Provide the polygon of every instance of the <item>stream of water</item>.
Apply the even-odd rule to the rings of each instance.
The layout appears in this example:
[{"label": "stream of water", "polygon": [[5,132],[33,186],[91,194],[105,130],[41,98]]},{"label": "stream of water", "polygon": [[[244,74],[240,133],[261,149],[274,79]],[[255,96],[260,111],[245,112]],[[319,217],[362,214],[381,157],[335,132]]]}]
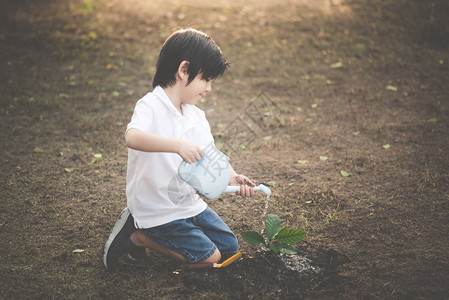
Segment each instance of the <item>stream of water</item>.
[{"label": "stream of water", "polygon": [[264,232],[265,226],[265,220],[268,209],[270,197],[270,194],[268,194],[266,198],[265,204],[262,216],[262,225],[261,234],[265,233]]}]

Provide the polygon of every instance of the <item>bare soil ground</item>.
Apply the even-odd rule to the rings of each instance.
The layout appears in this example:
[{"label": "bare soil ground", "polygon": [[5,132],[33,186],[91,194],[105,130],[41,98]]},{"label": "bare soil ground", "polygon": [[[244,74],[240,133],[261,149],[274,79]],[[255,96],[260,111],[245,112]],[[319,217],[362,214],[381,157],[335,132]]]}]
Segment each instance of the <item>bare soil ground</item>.
[{"label": "bare soil ground", "polygon": [[[80,299],[274,298],[449,299],[449,154],[449,5],[447,1],[369,0],[209,1],[78,1],[2,1],[0,20],[1,177],[0,228],[0,297],[4,299]],[[234,168],[258,182],[273,185],[267,212],[278,215],[286,225],[308,231],[307,237],[296,248],[324,271],[318,275],[302,277],[281,268],[279,258],[240,241],[245,257],[230,267],[206,272],[173,272],[180,266],[150,251],[146,260],[138,264],[123,261],[116,273],[107,273],[101,261],[104,243],[120,211],[125,207],[125,181],[127,150],[122,135],[137,100],[150,90],[154,67],[161,44],[172,30],[189,26],[204,30],[216,40],[232,65],[230,71],[214,83],[213,91],[200,106],[206,112],[218,145],[230,156]],[[240,231],[262,229],[265,196],[260,194],[248,200],[230,194],[208,202],[239,236]]]}]

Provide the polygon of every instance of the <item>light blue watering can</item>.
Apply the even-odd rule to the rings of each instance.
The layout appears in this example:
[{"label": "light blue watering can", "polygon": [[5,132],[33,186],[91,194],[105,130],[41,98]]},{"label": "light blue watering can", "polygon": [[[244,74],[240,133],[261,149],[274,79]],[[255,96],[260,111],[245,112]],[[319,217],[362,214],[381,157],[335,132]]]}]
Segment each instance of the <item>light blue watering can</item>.
[{"label": "light blue watering can", "polygon": [[[229,158],[225,155],[212,144],[203,150],[204,154],[201,159],[189,165],[186,161],[182,161],[178,169],[178,173],[181,178],[198,192],[209,199],[215,199],[223,193],[234,193],[240,190],[240,186],[229,186],[230,176],[230,171]],[[266,186],[261,184],[253,188],[256,191],[262,191],[268,195],[271,194],[271,190]]]}]

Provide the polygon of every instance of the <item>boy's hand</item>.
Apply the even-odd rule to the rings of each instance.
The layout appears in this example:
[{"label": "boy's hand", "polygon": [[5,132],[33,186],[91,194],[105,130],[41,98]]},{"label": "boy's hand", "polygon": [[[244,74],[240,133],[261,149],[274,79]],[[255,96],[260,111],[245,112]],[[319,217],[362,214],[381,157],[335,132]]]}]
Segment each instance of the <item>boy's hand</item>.
[{"label": "boy's hand", "polygon": [[254,195],[254,191],[253,187],[256,185],[244,175],[234,175],[236,176],[232,176],[230,180],[229,185],[241,185],[241,190],[237,191],[237,195],[240,195],[246,197],[250,197]]},{"label": "boy's hand", "polygon": [[193,143],[186,141],[182,141],[178,144],[177,153],[189,164],[190,164],[199,160],[200,160],[204,153],[203,152],[201,148],[197,145]]}]

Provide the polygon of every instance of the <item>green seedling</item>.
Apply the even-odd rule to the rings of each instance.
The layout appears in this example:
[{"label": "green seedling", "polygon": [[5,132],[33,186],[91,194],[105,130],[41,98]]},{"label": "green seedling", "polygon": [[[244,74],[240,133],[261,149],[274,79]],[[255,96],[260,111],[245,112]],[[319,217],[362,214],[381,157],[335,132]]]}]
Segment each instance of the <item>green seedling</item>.
[{"label": "green seedling", "polygon": [[296,249],[292,245],[297,243],[304,239],[307,233],[299,229],[292,229],[285,226],[281,230],[281,226],[282,220],[277,216],[272,214],[268,214],[265,223],[265,229],[267,240],[259,233],[255,231],[247,231],[241,233],[242,238],[247,242],[253,245],[268,246],[277,254],[281,253],[288,254],[292,255],[297,253]]}]

